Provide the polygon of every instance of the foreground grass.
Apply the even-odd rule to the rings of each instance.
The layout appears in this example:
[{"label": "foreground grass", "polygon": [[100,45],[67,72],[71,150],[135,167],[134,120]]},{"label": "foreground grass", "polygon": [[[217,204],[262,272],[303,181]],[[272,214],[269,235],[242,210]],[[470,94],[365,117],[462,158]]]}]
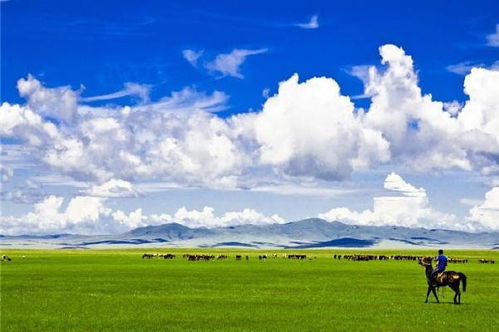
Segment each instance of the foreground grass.
[{"label": "foreground grass", "polygon": [[[483,265],[476,262],[477,257],[499,258],[499,253],[491,251],[449,251],[450,256],[468,257],[471,261],[467,264],[450,265],[449,269],[465,272],[469,279],[468,291],[462,295],[463,304],[459,306],[451,305],[453,292],[447,288],[441,303],[424,304],[426,285],[423,270],[414,262],[403,261],[367,262],[336,261],[331,258],[331,253],[349,253],[341,250],[299,251],[318,258],[314,260],[294,261],[281,259],[283,251],[265,251],[279,253],[279,258],[260,261],[255,257],[262,252],[238,250],[146,250],[152,252],[227,253],[232,256],[228,261],[189,262],[180,258],[170,261],[161,259],[143,260],[139,257],[145,250],[95,250],[77,251],[49,250],[4,250],[14,261],[1,264],[1,331],[158,331],[162,330],[217,331],[268,331],[395,330],[399,331],[455,329],[461,331],[495,331],[499,325],[499,264]],[[249,261],[235,261],[234,256],[237,252],[251,257]],[[433,251],[399,251],[395,253],[414,254],[434,254]],[[369,252],[390,254],[396,251],[378,251]]]}]

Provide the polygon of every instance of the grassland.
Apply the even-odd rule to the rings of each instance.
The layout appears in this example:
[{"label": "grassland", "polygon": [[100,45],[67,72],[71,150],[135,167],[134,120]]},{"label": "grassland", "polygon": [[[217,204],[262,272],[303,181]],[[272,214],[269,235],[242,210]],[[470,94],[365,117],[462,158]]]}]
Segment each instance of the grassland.
[{"label": "grassland", "polygon": [[[450,289],[440,296],[444,303],[424,304],[426,285],[422,268],[412,261],[357,262],[332,260],[331,254],[358,252],[333,250],[299,251],[318,258],[313,260],[293,261],[280,258],[260,261],[255,257],[263,252],[236,250],[146,250],[152,252],[228,253],[231,257],[226,261],[211,261],[189,262],[178,257],[170,261],[161,259],[143,260],[139,257],[145,250],[5,250],[1,252],[13,258],[11,262],[1,264],[1,331],[245,331],[340,331],[344,330],[429,331],[445,330],[462,331],[491,331],[499,329],[499,264],[485,265],[476,263],[477,258],[499,258],[499,253],[492,251],[449,251],[449,255],[469,258],[471,263],[451,265],[449,269],[461,271],[467,274],[469,282],[467,292],[462,295],[463,305],[452,305],[452,293]],[[378,251],[372,253],[434,254],[433,251]],[[237,261],[233,258],[236,253],[249,254],[250,260]],[[266,253],[277,253],[282,256],[282,251],[267,250]]]}]

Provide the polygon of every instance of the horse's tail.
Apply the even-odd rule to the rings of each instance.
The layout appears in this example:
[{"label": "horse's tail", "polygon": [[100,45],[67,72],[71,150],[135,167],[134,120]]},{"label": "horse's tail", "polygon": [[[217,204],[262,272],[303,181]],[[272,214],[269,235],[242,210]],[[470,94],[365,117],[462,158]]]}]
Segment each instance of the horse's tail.
[{"label": "horse's tail", "polygon": [[467,291],[466,290],[467,282],[467,278],[465,274],[460,272],[459,271],[459,276],[462,281],[463,285],[463,292]]}]

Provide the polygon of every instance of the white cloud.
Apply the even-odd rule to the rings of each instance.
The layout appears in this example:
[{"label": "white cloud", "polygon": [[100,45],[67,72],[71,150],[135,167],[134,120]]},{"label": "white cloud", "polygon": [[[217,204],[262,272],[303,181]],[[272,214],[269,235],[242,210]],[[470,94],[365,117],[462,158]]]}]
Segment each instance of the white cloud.
[{"label": "white cloud", "polygon": [[464,104],[454,100],[452,101],[443,103],[443,109],[451,115],[451,116],[456,117],[462,109],[464,105]]},{"label": "white cloud", "polygon": [[460,203],[464,205],[473,206],[477,205],[481,203],[481,200],[467,198],[463,198],[459,200]]},{"label": "white cloud", "polygon": [[245,61],[248,56],[260,54],[267,52],[267,49],[263,48],[261,49],[234,49],[229,53],[225,53],[217,55],[213,60],[205,64],[205,68],[210,72],[214,74],[220,74],[222,77],[229,76],[241,79],[245,78],[240,71],[240,67]]},{"label": "white cloud", "polygon": [[112,213],[112,217],[114,221],[118,222],[125,225],[129,229],[133,229],[138,227],[142,227],[148,225],[147,221],[149,217],[143,215],[141,207],[133,211],[128,214],[128,215],[122,211],[118,210]]},{"label": "white cloud", "polygon": [[280,184],[264,185],[255,187],[250,190],[257,192],[263,192],[284,195],[308,196],[313,197],[328,197],[330,198],[353,193],[359,190],[336,188],[330,188],[326,187],[318,186],[314,183],[310,184],[305,184]]},{"label": "white cloud", "polygon": [[474,229],[465,224],[459,224],[453,214],[446,214],[435,210],[430,207],[426,191],[422,188],[417,188],[407,182],[397,174],[391,173],[386,178],[383,186],[393,194],[389,196],[378,196],[373,198],[373,208],[359,212],[344,207],[334,208],[327,212],[319,215],[319,218],[323,218],[330,221],[340,221],[352,224],[385,226],[388,225],[394,225],[410,227],[453,228],[468,230]]},{"label": "white cloud", "polygon": [[[222,118],[212,113],[227,107],[228,96],[219,90],[208,94],[188,87],[156,101],[135,106],[115,107],[94,107],[76,104],[80,92],[65,87],[48,89],[31,76],[18,82],[20,93],[28,99],[25,105],[3,103],[0,107],[0,136],[23,140],[23,147],[35,159],[61,175],[67,175],[76,180],[103,183],[112,179],[121,179],[130,183],[140,181],[159,181],[182,187],[197,186],[214,188],[261,187],[263,175],[280,181],[287,178],[341,180],[360,170],[370,170],[386,164],[419,171],[459,169],[490,174],[499,171],[499,97],[499,71],[476,67],[465,77],[464,87],[469,99],[463,104],[442,103],[422,94],[412,60],[399,46],[385,45],[379,48],[384,68],[363,67],[362,75],[365,85],[365,95],[372,99],[368,111],[355,108],[349,97],[342,95],[336,80],[324,77],[316,77],[300,82],[297,74],[280,83],[278,92],[267,99],[260,111]],[[233,61],[229,71],[239,73],[239,61]],[[47,120],[47,116],[61,120],[57,123]]]},{"label": "white cloud", "polygon": [[0,199],[3,201],[10,201],[15,203],[30,204],[36,203],[42,200],[47,194],[40,185],[30,180],[26,180],[23,184],[17,185],[15,189],[11,190],[8,190],[4,187],[1,188],[0,195]]},{"label": "white cloud", "polygon": [[469,214],[467,220],[472,223],[476,223],[478,227],[483,226],[488,230],[499,231],[499,187],[494,187],[485,194],[485,200],[479,204],[470,209]]},{"label": "white cloud", "polygon": [[123,89],[113,93],[96,96],[88,97],[84,97],[80,98],[81,101],[86,102],[99,101],[116,99],[128,96],[137,96],[143,102],[149,102],[150,85],[139,84],[131,82],[126,82]]},{"label": "white cloud", "polygon": [[29,107],[39,114],[52,117],[56,119],[68,122],[72,121],[76,113],[77,106],[78,92],[74,91],[69,87],[60,87],[51,89],[43,87],[43,85],[30,74],[26,79],[23,78],[18,81],[17,86],[20,96],[27,98],[27,103]]},{"label": "white cloud", "polygon": [[412,197],[426,197],[426,193],[425,189],[421,188],[417,188],[410,184],[404,181],[402,177],[398,174],[391,172],[386,178],[384,182],[384,189],[401,193],[405,196]]},{"label": "white cloud", "polygon": [[289,80],[281,83],[277,94],[266,101],[261,112],[255,117],[253,125],[257,142],[260,146],[260,163],[276,166],[287,174],[297,176],[313,176],[328,180],[345,178],[354,170],[365,169],[374,164],[389,160],[389,143],[382,137],[381,132],[365,128],[354,113],[354,106],[348,97],[341,95],[338,84],[334,80],[324,77],[314,78],[299,84],[298,75],[294,74]]},{"label": "white cloud", "polygon": [[158,111],[164,113],[168,112],[173,113],[198,111],[213,112],[217,112],[226,109],[229,96],[223,92],[216,90],[209,94],[198,91],[194,88],[190,87],[186,87],[181,90],[172,92],[170,96],[163,98],[156,102],[148,104],[141,105],[134,107],[134,111]]},{"label": "white cloud", "polygon": [[318,15],[313,15],[310,19],[310,21],[306,23],[301,23],[295,25],[303,29],[315,29],[319,28]]},{"label": "white cloud", "polygon": [[485,65],[481,63],[475,63],[471,61],[466,61],[447,66],[446,69],[450,72],[460,75],[468,75],[472,68],[479,67],[485,67]]},{"label": "white cloud", "polygon": [[[158,181],[179,187],[233,188],[237,187],[256,188],[271,191],[265,183],[276,183],[274,192],[297,190],[285,187],[287,183],[299,183],[303,180],[341,180],[349,177],[353,172],[373,169],[381,165],[390,165],[423,172],[457,169],[499,175],[499,71],[495,68],[472,68],[464,81],[464,91],[469,99],[463,103],[442,103],[421,92],[412,59],[401,47],[386,45],[379,48],[383,69],[365,65],[356,71],[365,83],[364,95],[372,99],[368,110],[356,109],[348,96],[342,95],[338,83],[330,77],[316,77],[300,82],[297,74],[280,83],[278,92],[267,99],[261,110],[225,118],[213,113],[227,107],[228,96],[219,90],[208,93],[187,87],[157,101],[122,107],[112,106],[94,107],[78,104],[80,93],[67,87],[47,88],[31,75],[18,81],[19,94],[27,99],[25,104],[3,103],[0,107],[0,136],[24,142],[7,154],[2,152],[2,179],[10,177],[9,168],[16,173],[20,163],[15,153],[28,155],[37,162],[37,167],[53,170],[62,182],[72,179],[74,186],[81,186],[81,181],[99,184],[90,190],[94,199],[117,194],[108,182],[109,188],[103,187],[106,182],[118,179],[127,183]],[[421,211],[417,221],[408,214],[392,215],[390,222],[400,220],[406,225],[419,224],[433,216],[424,190],[400,186],[402,182],[397,180],[386,184],[388,190],[400,193],[395,199],[391,196],[377,198],[373,209],[365,213],[346,210],[341,211],[366,221],[377,221],[386,206],[402,204],[404,211]],[[218,56],[211,64],[212,70],[223,75],[242,77],[240,66],[248,55],[266,51],[262,50],[238,50]],[[138,212],[119,224],[110,216],[107,228],[126,227],[127,220],[139,221]],[[80,219],[66,216],[66,210],[53,209],[56,220],[70,220],[69,225]],[[40,227],[50,229],[52,224],[45,220]],[[222,216],[214,219],[216,223],[224,223]],[[305,192],[314,195],[316,191],[305,188]],[[84,221],[77,221],[78,227],[83,227]],[[91,214],[82,219],[91,221]]]},{"label": "white cloud", "polygon": [[114,178],[131,179],[137,177],[148,179],[167,177],[174,182],[187,183],[201,183],[209,180],[224,186],[230,181],[230,169],[246,159],[237,147],[232,131],[225,121],[208,113],[220,109],[227,98],[225,94],[216,91],[211,96],[191,89],[185,89],[157,103],[113,109],[105,109],[105,112],[87,112],[79,116],[77,121],[71,125],[60,124],[56,125],[44,119],[30,106],[13,105],[6,103],[2,104],[0,112],[0,135],[8,137],[25,140],[24,145],[33,149],[33,156],[61,173],[82,180],[104,182]]},{"label": "white cloud", "polygon": [[29,234],[62,232],[77,233],[100,233],[108,228],[104,223],[100,224],[100,219],[110,214],[110,210],[103,205],[104,200],[96,197],[77,196],[71,199],[65,209],[63,208],[64,198],[58,196],[50,195],[40,202],[34,205],[34,211],[18,218],[2,216],[0,226],[0,233],[5,234]]},{"label": "white cloud", "polygon": [[196,51],[188,49],[186,49],[182,51],[183,58],[184,57],[192,66],[197,67],[198,63],[198,61],[202,56],[204,52],[204,50]]},{"label": "white cloud", "polygon": [[487,45],[490,46],[495,47],[499,47],[499,24],[497,24],[495,33],[490,34],[486,36],[487,41]]},{"label": "white cloud", "polygon": [[470,61],[466,61],[447,66],[446,69],[450,72],[460,75],[464,76],[470,73],[473,68],[484,68],[493,70],[497,70],[499,67],[499,61],[496,61],[489,66],[483,63],[479,63]]},{"label": "white cloud", "polygon": [[163,213],[159,214],[145,215],[140,207],[128,213],[121,210],[113,210],[105,206],[106,198],[87,196],[77,196],[69,200],[67,205],[64,209],[64,197],[51,195],[34,205],[34,211],[20,217],[0,216],[0,234],[33,234],[66,233],[91,234],[104,234],[121,233],[139,227],[175,222],[183,224],[189,227],[212,227],[251,224],[261,225],[262,224],[283,223],[284,219],[277,215],[267,216],[253,209],[247,208],[241,211],[227,212],[219,216],[215,215],[213,207],[205,207],[201,210],[189,210],[184,207],[179,208],[173,215]]},{"label": "white cloud", "polygon": [[[406,55],[402,49],[391,45],[386,45],[380,48],[383,63],[389,66],[383,73],[371,66],[366,82],[366,93],[372,96],[369,111],[364,117],[364,124],[371,128],[381,131],[390,143],[392,161],[419,171],[436,169],[443,170],[447,169],[480,170],[484,171],[486,167],[496,164],[493,154],[499,154],[498,138],[489,127],[495,127],[499,112],[491,113],[499,105],[495,103],[499,72],[492,70],[474,68],[465,80],[465,93],[469,94],[469,99],[457,117],[452,115],[443,108],[443,103],[432,100],[431,95],[422,95],[417,83],[417,77],[414,71],[412,58]],[[487,104],[487,113],[490,123],[480,122],[473,129],[469,122],[473,118],[478,119],[485,110],[482,104]],[[488,145],[482,144],[485,140],[489,141]]]},{"label": "white cloud", "polygon": [[13,175],[14,174],[13,169],[9,167],[6,165],[1,164],[0,167],[0,172],[1,182],[8,182]]},{"label": "white cloud", "polygon": [[252,209],[247,208],[237,212],[227,212],[217,218],[214,213],[214,209],[210,207],[205,207],[201,210],[188,210],[184,207],[181,207],[174,215],[173,220],[183,224],[189,227],[209,227],[226,226],[248,224],[253,224],[257,225],[262,224],[283,223],[284,219],[275,214],[271,216],[266,216]]},{"label": "white cloud", "polygon": [[136,197],[140,194],[138,192],[130,182],[119,179],[112,179],[100,185],[95,185],[85,192],[90,196],[114,198],[123,197]]}]

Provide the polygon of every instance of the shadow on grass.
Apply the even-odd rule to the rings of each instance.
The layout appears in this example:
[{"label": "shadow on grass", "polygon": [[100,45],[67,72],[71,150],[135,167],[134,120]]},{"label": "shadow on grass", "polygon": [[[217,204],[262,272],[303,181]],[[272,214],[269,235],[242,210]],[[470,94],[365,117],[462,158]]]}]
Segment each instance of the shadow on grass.
[{"label": "shadow on grass", "polygon": [[460,306],[467,305],[470,303],[466,303],[454,304],[454,302],[450,301],[449,302],[445,301],[447,302],[439,301],[441,302],[434,302],[422,303],[425,304],[442,305],[451,305]]}]

